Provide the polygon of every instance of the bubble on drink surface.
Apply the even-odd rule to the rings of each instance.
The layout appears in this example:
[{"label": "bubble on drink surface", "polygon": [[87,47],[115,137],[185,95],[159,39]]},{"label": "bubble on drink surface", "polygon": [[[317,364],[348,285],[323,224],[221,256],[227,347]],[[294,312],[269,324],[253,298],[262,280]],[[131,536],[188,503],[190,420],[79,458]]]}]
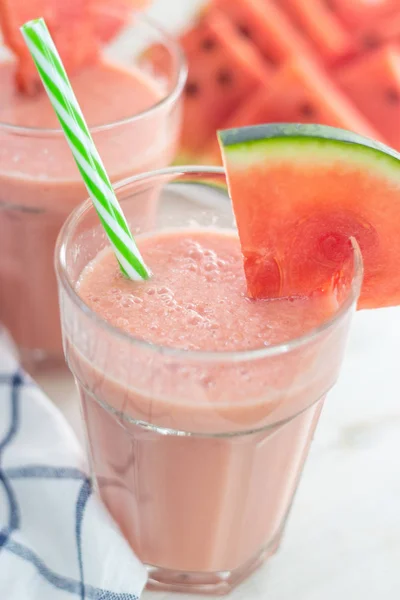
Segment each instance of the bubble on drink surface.
[{"label": "bubble on drink surface", "polygon": [[173,291],[169,288],[165,286],[159,286],[161,287],[157,288],[157,294],[162,295],[168,295],[172,297],[174,295]]},{"label": "bubble on drink surface", "polygon": [[205,257],[209,257],[215,259],[217,258],[217,254],[211,249],[205,249],[204,251],[203,249],[203,254]]},{"label": "bubble on drink surface", "polygon": [[177,306],[177,301],[171,296],[169,295],[161,296],[161,297],[165,305],[172,308]]},{"label": "bubble on drink surface", "polygon": [[156,288],[152,287],[150,287],[146,289],[146,294],[150,296],[155,294],[156,292]]},{"label": "bubble on drink surface", "polygon": [[200,261],[203,257],[203,253],[202,253],[201,249],[196,248],[192,248],[187,254],[188,257],[196,261]]},{"label": "bubble on drink surface", "polygon": [[217,270],[213,270],[207,273],[205,278],[207,282],[211,283],[215,282],[219,275],[219,273]]},{"label": "bubble on drink surface", "polygon": [[188,323],[191,325],[200,325],[203,321],[203,319],[201,315],[194,311],[189,311],[188,314]]},{"label": "bubble on drink surface", "polygon": [[210,261],[206,263],[205,262],[204,269],[207,272],[214,271],[218,272],[218,268],[217,263],[213,261]]},{"label": "bubble on drink surface", "polygon": [[132,294],[124,296],[121,299],[121,307],[126,308],[131,308],[136,305],[140,305],[143,303],[143,299],[139,297]]},{"label": "bubble on drink surface", "polygon": [[109,290],[108,295],[111,299],[113,303],[120,303],[123,297],[121,291],[118,287],[114,287]]},{"label": "bubble on drink surface", "polygon": [[121,304],[123,308],[129,308],[133,306],[133,302],[131,298],[129,297],[125,297],[124,299],[123,297]]}]

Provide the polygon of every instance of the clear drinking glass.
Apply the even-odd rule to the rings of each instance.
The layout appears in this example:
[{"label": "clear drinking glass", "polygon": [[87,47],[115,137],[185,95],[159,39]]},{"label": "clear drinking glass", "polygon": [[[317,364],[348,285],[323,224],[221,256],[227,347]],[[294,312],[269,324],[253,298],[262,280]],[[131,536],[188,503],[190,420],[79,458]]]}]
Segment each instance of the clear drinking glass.
[{"label": "clear drinking glass", "polygon": [[[63,361],[56,281],[53,266],[54,246],[60,229],[70,211],[88,196],[61,129],[44,129],[34,125],[42,104],[47,101],[44,92],[32,98],[26,110],[21,110],[19,97],[8,84],[5,94],[0,94],[0,319],[10,331],[20,349],[25,365],[31,368],[37,363]],[[128,91],[123,99],[112,89],[112,77],[95,82],[82,105],[96,145],[112,180],[117,181],[132,174],[167,166],[174,157],[180,128],[180,99],[186,76],[186,68],[178,45],[145,17],[132,14],[121,28],[118,14],[109,2],[110,7],[92,8],[99,13],[99,27],[114,31],[114,37],[102,45],[101,56],[123,70],[134,68],[137,76],[149,83],[155,91],[151,107],[137,111],[129,108]],[[91,97],[107,112],[110,105],[120,111],[122,101],[126,106],[124,117],[106,123],[101,115],[91,115]],[[0,75],[3,87],[14,76],[12,58],[0,47]],[[83,86],[79,73],[72,81],[76,90]],[[17,118],[24,121],[24,126],[14,124]]]},{"label": "clear drinking glass", "polygon": [[[160,347],[135,338],[111,326],[91,310],[74,291],[82,270],[108,243],[89,201],[71,214],[60,235],[55,253],[65,354],[79,391],[93,478],[99,494],[149,572],[149,585],[155,588],[215,594],[227,592],[277,549],[326,394],[336,381],[341,363],[349,325],[356,304],[362,279],[362,261],[356,248],[337,288],[337,310],[331,318],[302,337],[278,345],[240,352],[199,352]],[[188,167],[164,170],[131,178],[116,187],[124,211],[135,235],[191,226],[236,229],[224,174],[222,169]],[[146,218],[147,202],[154,202],[155,193],[158,198],[153,223]]]}]

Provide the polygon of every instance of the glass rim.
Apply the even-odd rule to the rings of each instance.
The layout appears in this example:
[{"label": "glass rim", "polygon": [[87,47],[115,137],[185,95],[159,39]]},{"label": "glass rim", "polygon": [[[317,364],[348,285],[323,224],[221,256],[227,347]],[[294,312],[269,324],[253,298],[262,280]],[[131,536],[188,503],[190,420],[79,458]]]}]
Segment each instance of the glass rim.
[{"label": "glass rim", "polygon": [[[363,275],[363,261],[361,252],[356,240],[352,239],[352,244],[354,255],[354,273],[351,283],[350,290],[342,304],[330,317],[301,335],[279,343],[263,346],[248,350],[228,351],[215,351],[191,350],[159,345],[134,336],[116,327],[102,318],[85,303],[77,293],[68,275],[66,261],[66,251],[69,240],[79,222],[90,211],[95,210],[89,198],[71,212],[58,235],[55,251],[55,269],[58,281],[61,285],[77,308],[87,315],[91,320],[111,335],[126,343],[151,351],[175,358],[181,357],[187,360],[210,362],[222,361],[239,362],[269,358],[285,354],[297,349],[318,338],[335,325],[340,323],[354,306],[358,299],[362,285]],[[146,172],[121,180],[114,185],[115,192],[122,191],[125,187],[149,181],[154,181],[159,177],[172,176],[196,175],[206,177],[210,175],[225,175],[224,167],[200,166],[177,166]]]},{"label": "glass rim", "polygon": [[[160,34],[162,43],[176,60],[177,67],[173,89],[164,96],[157,102],[148,108],[128,117],[114,121],[112,121],[89,127],[92,134],[108,130],[118,126],[130,124],[140,120],[148,116],[169,105],[173,105],[181,95],[187,79],[187,66],[184,54],[180,46],[173,37],[166,32],[163,28],[150,17],[140,14],[132,12],[135,16],[135,20],[140,23],[148,25],[154,31]],[[0,121],[0,130],[4,130],[7,133],[13,133],[18,135],[35,136],[64,136],[63,130],[59,127],[53,128],[46,128],[27,126],[20,126],[5,122]],[[109,13],[109,6],[107,10]]]}]

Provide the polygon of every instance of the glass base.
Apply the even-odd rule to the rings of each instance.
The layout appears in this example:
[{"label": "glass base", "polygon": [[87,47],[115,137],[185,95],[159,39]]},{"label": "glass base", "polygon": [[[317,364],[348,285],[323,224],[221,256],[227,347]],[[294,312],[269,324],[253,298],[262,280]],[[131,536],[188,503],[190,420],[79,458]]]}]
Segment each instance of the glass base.
[{"label": "glass base", "polygon": [[191,572],[170,570],[147,564],[148,578],[147,589],[157,591],[179,592],[185,593],[220,596],[228,594],[239,584],[249,576],[278,550],[282,536],[280,534],[273,542],[266,547],[262,548],[255,556],[243,565],[231,571],[209,572]]},{"label": "glass base", "polygon": [[20,348],[19,353],[20,361],[23,368],[31,375],[40,374],[45,372],[67,368],[64,356],[62,351],[55,353],[50,353],[44,350],[38,349],[28,349]]}]

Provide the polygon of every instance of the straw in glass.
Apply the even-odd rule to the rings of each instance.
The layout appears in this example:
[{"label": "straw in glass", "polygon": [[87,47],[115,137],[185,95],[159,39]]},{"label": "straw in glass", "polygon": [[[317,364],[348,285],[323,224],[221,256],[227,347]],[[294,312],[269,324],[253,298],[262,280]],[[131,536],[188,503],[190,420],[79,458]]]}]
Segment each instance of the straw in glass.
[{"label": "straw in glass", "polygon": [[40,18],[28,22],[21,27],[22,33],[47,93],[63,130],[89,194],[117,258],[122,272],[132,280],[148,279],[151,273],[145,264],[131,233],[93,140],[68,78],[60,57],[44,20]]}]

